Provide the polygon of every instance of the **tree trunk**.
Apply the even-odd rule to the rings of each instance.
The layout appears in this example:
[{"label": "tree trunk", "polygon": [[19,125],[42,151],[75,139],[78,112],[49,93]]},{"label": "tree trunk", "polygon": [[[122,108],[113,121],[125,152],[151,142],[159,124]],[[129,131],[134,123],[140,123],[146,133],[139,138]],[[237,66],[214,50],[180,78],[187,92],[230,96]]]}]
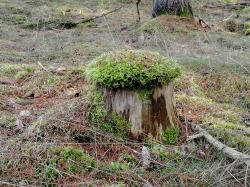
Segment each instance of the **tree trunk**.
[{"label": "tree trunk", "polygon": [[163,132],[170,127],[174,127],[179,124],[175,108],[175,102],[173,94],[173,84],[171,83],[165,86],[154,88],[152,93],[149,97],[149,102],[143,102],[136,91],[125,89],[111,90],[104,88],[102,90],[102,95],[103,95],[107,111],[111,113],[114,112],[121,116],[128,122],[132,125],[131,129],[131,133],[133,138],[138,139],[144,134],[149,135],[160,141],[161,141]]},{"label": "tree trunk", "polygon": [[162,14],[166,14],[166,13],[171,15],[184,16],[185,14],[189,14],[189,16],[194,17],[192,7],[190,1],[191,0],[154,0],[153,4],[152,17],[156,17]]}]

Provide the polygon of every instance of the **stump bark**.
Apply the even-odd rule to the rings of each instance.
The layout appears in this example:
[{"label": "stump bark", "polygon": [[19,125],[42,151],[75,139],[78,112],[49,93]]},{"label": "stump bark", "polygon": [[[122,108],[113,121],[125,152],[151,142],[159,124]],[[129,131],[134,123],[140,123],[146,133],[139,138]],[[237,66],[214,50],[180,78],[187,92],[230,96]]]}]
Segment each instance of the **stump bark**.
[{"label": "stump bark", "polygon": [[148,97],[148,102],[143,102],[136,91],[127,89],[121,89],[113,90],[105,88],[101,89],[102,94],[104,98],[106,110],[111,113],[114,112],[121,116],[128,122],[132,125],[131,130],[131,134],[134,139],[138,139],[144,134],[151,136],[157,140],[162,141],[162,135],[167,128],[174,127],[179,124],[176,112],[174,95],[173,94],[173,83],[168,83],[170,84],[164,86],[153,88],[152,94]]}]

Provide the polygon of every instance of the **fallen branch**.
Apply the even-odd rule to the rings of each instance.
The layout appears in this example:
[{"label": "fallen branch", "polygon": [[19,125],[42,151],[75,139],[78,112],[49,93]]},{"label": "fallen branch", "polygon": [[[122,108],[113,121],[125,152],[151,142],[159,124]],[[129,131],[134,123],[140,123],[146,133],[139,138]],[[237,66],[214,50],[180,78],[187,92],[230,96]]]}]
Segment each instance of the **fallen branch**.
[{"label": "fallen branch", "polygon": [[117,11],[121,9],[123,7],[120,7],[116,8],[108,12],[104,13],[100,15],[99,15],[89,18],[84,19],[84,18],[81,20],[77,22],[75,22],[76,25],[79,24],[90,22],[95,20],[96,19],[107,16],[108,15]]},{"label": "fallen branch", "polygon": [[200,133],[199,134],[187,139],[193,140],[191,139],[203,137],[212,145],[223,152],[226,156],[232,159],[236,160],[240,160],[244,162],[247,166],[250,166],[250,155],[245,154],[235,150],[236,149],[231,148],[217,140],[198,125],[191,124],[192,129],[196,130]]},{"label": "fallen branch", "polygon": [[86,23],[94,21],[94,20],[99,18],[104,17],[121,9],[123,7],[118,7],[120,8],[116,8],[108,12],[102,13],[104,14],[94,16],[89,18],[81,18],[80,20],[76,21],[72,20],[59,22],[54,28],[51,29],[70,29],[75,27],[80,24]]},{"label": "fallen branch", "polygon": [[203,133],[200,133],[192,136],[188,136],[187,138],[187,141],[189,141],[199,138],[203,137]]}]

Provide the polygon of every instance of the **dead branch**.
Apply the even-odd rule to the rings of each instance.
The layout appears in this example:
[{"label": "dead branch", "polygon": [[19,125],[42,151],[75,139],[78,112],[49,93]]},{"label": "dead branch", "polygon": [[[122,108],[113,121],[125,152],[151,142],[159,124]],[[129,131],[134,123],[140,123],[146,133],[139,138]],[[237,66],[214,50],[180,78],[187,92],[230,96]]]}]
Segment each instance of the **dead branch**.
[{"label": "dead branch", "polygon": [[40,67],[45,71],[49,73],[49,70],[44,67],[41,63],[42,62],[37,61],[39,62],[37,62]]},{"label": "dead branch", "polygon": [[[197,130],[208,142],[219,150],[220,150],[229,158],[236,160],[240,160],[243,161],[248,167],[250,164],[250,155],[245,154],[235,150],[236,149],[231,148],[217,140],[198,125],[191,124],[192,129]],[[194,137],[196,138],[200,138],[201,136],[199,135],[199,136]],[[189,138],[191,139],[189,140],[195,139],[193,138]]]},{"label": "dead branch", "polygon": [[141,1],[142,0],[137,0],[136,4],[137,8],[138,20],[139,23],[140,21],[140,16],[139,5]]},{"label": "dead branch", "polygon": [[100,15],[95,16],[90,18],[85,18],[87,19],[84,18],[81,20],[77,22],[74,23],[76,24],[80,24],[89,22],[94,21],[94,20],[99,18],[104,17],[117,11],[121,9],[123,7],[119,7],[117,8],[116,8],[108,12],[104,13]]},{"label": "dead branch", "polygon": [[188,136],[187,138],[187,141],[189,141],[199,138],[203,137],[203,133],[200,133],[192,136]]},{"label": "dead branch", "polygon": [[80,24],[85,23],[91,22],[95,20],[96,19],[103,17],[104,17],[121,9],[123,7],[119,7],[119,8],[114,9],[108,12],[102,13],[104,14],[94,16],[89,18],[81,18],[80,20],[76,21],[68,21],[60,22],[57,26],[56,28],[70,29],[75,27]]}]

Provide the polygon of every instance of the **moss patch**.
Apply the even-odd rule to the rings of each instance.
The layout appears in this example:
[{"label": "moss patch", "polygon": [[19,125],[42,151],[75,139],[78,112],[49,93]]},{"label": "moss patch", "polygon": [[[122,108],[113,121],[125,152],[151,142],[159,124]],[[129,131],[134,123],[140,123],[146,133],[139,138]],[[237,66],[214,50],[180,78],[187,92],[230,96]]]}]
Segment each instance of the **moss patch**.
[{"label": "moss patch", "polygon": [[64,176],[65,173],[73,174],[85,172],[89,172],[91,170],[96,167],[96,161],[90,155],[86,153],[81,150],[71,147],[66,147],[64,148],[57,148],[53,150],[52,149],[52,154],[48,161],[47,161],[46,165],[37,167],[36,170],[36,176],[39,177],[45,176],[46,179],[50,181],[56,181],[59,176]]},{"label": "moss patch", "polygon": [[118,51],[106,53],[95,59],[89,64],[86,70],[87,77],[90,81],[98,86],[104,87],[112,89],[123,88],[149,88],[166,84],[180,75],[181,71],[179,67],[175,61],[171,59],[164,57],[157,53],[147,51],[135,50],[122,50]]},{"label": "moss patch", "polygon": [[161,32],[165,31],[164,30],[164,27],[159,23],[157,19],[152,19],[148,21],[143,24],[138,30],[140,32],[145,33],[151,35]]},{"label": "moss patch", "polygon": [[90,113],[89,114],[88,119],[90,123],[99,127],[102,131],[114,134],[115,136],[120,138],[124,138],[128,137],[129,133],[129,131],[131,128],[131,124],[130,124],[124,119],[120,116],[114,113],[111,113],[111,114],[106,111],[104,101],[101,95],[99,94],[97,90],[93,89],[90,96],[89,96],[92,103],[92,108]]}]

